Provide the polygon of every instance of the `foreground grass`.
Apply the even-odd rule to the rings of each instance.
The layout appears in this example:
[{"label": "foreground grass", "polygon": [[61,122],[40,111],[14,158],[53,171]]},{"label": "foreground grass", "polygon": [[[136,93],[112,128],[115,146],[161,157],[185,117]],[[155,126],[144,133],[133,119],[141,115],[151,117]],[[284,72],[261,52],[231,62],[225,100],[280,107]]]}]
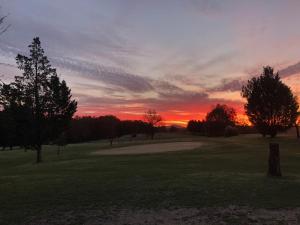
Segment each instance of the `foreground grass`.
[{"label": "foreground grass", "polygon": [[[90,153],[108,146],[107,142],[96,142],[72,145],[67,146],[60,156],[56,156],[56,147],[45,146],[43,154],[44,162],[38,165],[34,164],[35,152],[30,151],[26,152],[20,150],[0,152],[0,224],[25,224],[33,216],[37,215],[54,216],[58,213],[72,211],[91,210],[95,209],[108,210],[112,208],[124,208],[133,209],[148,208],[152,209],[186,207],[192,207],[196,208],[235,205],[264,208],[275,208],[300,207],[300,143],[293,137],[280,137],[272,141],[280,142],[283,178],[270,178],[266,177],[268,150],[268,143],[272,140],[253,135],[229,138],[210,138],[186,136],[172,137],[155,141],[183,141],[187,140],[202,141],[206,144],[198,149],[191,151],[129,156],[95,156]],[[137,143],[123,142],[115,145],[143,144],[144,140]]]}]

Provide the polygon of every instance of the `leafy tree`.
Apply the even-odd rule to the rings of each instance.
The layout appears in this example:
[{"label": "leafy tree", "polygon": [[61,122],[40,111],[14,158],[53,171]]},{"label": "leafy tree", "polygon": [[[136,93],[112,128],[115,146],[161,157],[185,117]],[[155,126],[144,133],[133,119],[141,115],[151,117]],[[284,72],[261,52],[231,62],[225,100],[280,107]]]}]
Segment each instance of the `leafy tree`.
[{"label": "leafy tree", "polygon": [[299,107],[297,101],[290,88],[281,81],[278,72],[274,74],[274,70],[269,65],[263,68],[263,73],[258,77],[254,77],[242,88],[242,97],[246,98],[247,102],[244,107],[250,121],[263,136],[269,135],[274,138],[278,132],[287,130],[288,129],[295,125],[297,117],[297,111]]},{"label": "leafy tree", "polygon": [[77,106],[77,102],[71,99],[71,92],[64,81],[60,81],[56,73],[56,69],[51,66],[41,46],[41,42],[37,36],[29,46],[30,52],[29,56],[21,55],[20,54],[15,58],[19,69],[23,72],[21,76],[16,76],[15,81],[9,84],[2,84],[0,91],[0,104],[5,108],[16,112],[16,109],[23,108],[29,111],[28,116],[26,119],[30,125],[26,145],[31,148],[37,151],[37,163],[41,162],[41,156],[42,144],[60,135],[66,127],[69,122],[76,111]]},{"label": "leafy tree", "polygon": [[208,136],[223,136],[225,131],[226,126],[234,126],[235,124],[236,117],[236,113],[234,109],[226,105],[222,105],[218,104],[212,110],[212,111],[207,114],[205,122],[206,130]]},{"label": "leafy tree", "polygon": [[144,115],[144,119],[146,123],[147,121],[149,128],[149,132],[152,140],[154,138],[156,127],[162,120],[162,118],[155,110],[151,109],[149,109]]}]

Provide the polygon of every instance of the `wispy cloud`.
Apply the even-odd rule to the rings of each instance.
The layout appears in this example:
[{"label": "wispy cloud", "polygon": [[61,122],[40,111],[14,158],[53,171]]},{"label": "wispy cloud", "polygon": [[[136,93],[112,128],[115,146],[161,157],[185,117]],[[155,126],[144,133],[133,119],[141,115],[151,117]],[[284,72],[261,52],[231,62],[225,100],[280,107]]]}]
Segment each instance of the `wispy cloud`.
[{"label": "wispy cloud", "polygon": [[294,64],[282,69],[279,71],[279,75],[283,78],[284,78],[300,73],[300,62],[299,62],[295,64]]},{"label": "wispy cloud", "polygon": [[[212,88],[208,89],[209,92],[214,91],[239,91],[243,88],[241,87],[246,84],[247,80],[254,76],[258,76],[261,74],[257,71],[262,70],[262,68],[259,69],[256,69],[251,71],[251,72],[252,73],[247,76],[245,76],[245,75],[238,78],[230,79],[223,79],[220,85],[217,86]],[[290,65],[278,71],[280,77],[282,78],[286,78],[300,73],[300,62],[298,62],[298,63]]]},{"label": "wispy cloud", "polygon": [[129,91],[136,92],[145,92],[153,90],[152,86],[149,82],[147,78],[144,78],[140,76],[126,72],[121,69],[117,68],[100,65],[80,60],[77,60],[69,58],[52,58],[53,64],[60,68],[62,68],[74,71],[86,78],[102,82],[106,84],[111,85],[118,87],[121,87]]}]

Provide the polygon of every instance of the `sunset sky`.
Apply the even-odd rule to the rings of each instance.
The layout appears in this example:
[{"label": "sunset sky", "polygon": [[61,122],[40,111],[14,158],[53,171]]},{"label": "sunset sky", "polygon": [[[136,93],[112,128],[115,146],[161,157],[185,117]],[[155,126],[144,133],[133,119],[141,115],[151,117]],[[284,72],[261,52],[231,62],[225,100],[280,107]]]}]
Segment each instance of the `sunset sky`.
[{"label": "sunset sky", "polygon": [[3,81],[10,81],[18,72],[14,59],[17,53],[27,53],[27,47],[35,36],[39,36],[52,65],[56,67],[61,78],[65,79],[72,90],[73,95],[78,101],[79,108],[77,114],[95,116],[109,114],[113,114],[122,119],[141,119],[144,112],[148,109],[156,109],[168,124],[174,123],[182,124],[191,119],[201,119],[216,103],[225,103],[235,108],[239,114],[243,115],[243,100],[240,96],[240,90],[243,83],[253,76],[259,75],[265,65],[273,66],[296,94],[300,96],[300,0],[234,0],[80,0],[1,0],[1,15],[8,15],[6,22],[12,26],[0,38],[0,74]]}]

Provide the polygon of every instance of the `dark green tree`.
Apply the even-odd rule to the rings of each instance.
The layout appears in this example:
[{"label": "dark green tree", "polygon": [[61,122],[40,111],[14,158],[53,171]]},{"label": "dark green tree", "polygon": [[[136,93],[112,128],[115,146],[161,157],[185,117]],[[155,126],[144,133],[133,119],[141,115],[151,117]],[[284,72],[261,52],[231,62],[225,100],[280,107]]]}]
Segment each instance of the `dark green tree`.
[{"label": "dark green tree", "polygon": [[235,124],[236,117],[236,113],[234,109],[226,105],[217,104],[206,116],[205,122],[206,130],[208,136],[223,136],[225,131],[226,126],[234,126]]},{"label": "dark green tree", "polygon": [[[71,91],[67,86],[65,81],[60,81],[59,77],[57,76],[56,69],[51,66],[49,61],[45,55],[38,37],[37,36],[29,46],[30,52],[29,56],[21,55],[20,54],[15,58],[19,69],[23,72],[21,76],[16,76],[15,81],[9,84],[3,84],[0,91],[1,95],[0,97],[3,108],[9,108],[13,110],[17,108],[24,108],[29,111],[27,119],[31,125],[28,132],[31,136],[27,138],[27,146],[37,151],[37,163],[41,162],[41,158],[42,144],[58,137],[65,129],[77,109],[77,102],[71,99]],[[12,95],[6,93],[14,93]]]},{"label": "dark green tree", "polygon": [[242,97],[246,98],[247,102],[244,107],[250,121],[263,136],[269,135],[274,138],[278,132],[287,130],[288,129],[295,125],[297,117],[297,111],[299,107],[297,101],[290,88],[281,81],[278,72],[274,74],[274,70],[269,65],[263,68],[263,73],[258,77],[254,77],[248,81],[247,85],[242,88]]}]

